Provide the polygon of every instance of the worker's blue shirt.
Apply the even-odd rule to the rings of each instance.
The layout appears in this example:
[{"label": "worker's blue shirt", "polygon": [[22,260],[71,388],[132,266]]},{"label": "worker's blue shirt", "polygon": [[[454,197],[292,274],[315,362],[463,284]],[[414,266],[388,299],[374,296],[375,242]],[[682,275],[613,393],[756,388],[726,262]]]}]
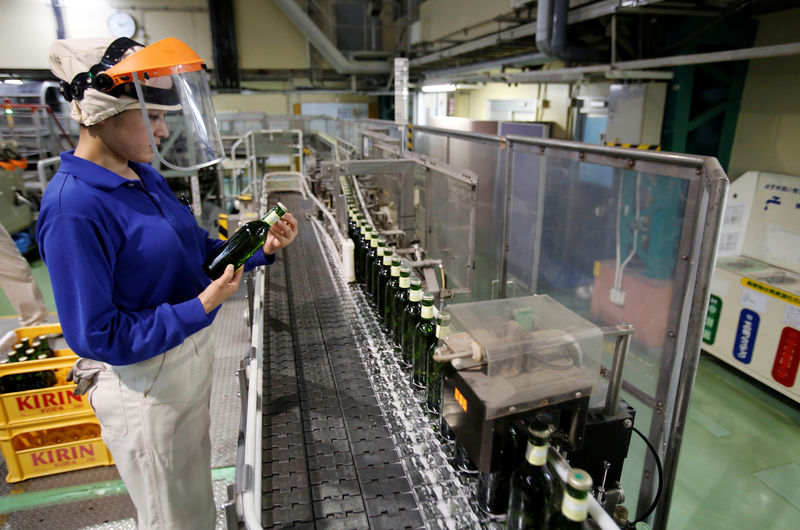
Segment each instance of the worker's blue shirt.
[{"label": "worker's blue shirt", "polygon": [[[129,180],[70,152],[61,153],[61,166],[44,193],[37,225],[37,239],[41,255],[49,270],[58,314],[66,341],[77,355],[115,365],[125,365],[145,360],[179,345],[189,336],[212,323],[217,310],[207,315],[197,295],[211,282],[201,269],[208,254],[223,245],[223,241],[212,239],[197,223],[191,211],[177,200],[164,178],[149,165],[130,162],[129,166],[139,175],[141,181]],[[245,265],[246,271],[274,260],[257,251]]]}]

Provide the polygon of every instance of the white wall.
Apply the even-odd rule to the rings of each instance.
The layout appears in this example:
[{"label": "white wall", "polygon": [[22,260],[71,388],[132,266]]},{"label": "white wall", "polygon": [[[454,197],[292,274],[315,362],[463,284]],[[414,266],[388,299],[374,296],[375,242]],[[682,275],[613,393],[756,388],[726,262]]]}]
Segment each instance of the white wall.
[{"label": "white wall", "polygon": [[490,120],[489,112],[490,100],[528,100],[537,115],[537,119],[527,121],[546,121],[554,123],[550,134],[557,138],[568,138],[570,106],[571,100],[570,96],[571,84],[525,84],[516,86],[500,83],[489,83],[470,90],[461,90],[456,93],[456,116],[479,120]]},{"label": "white wall", "polygon": [[[169,36],[181,39],[190,46],[213,67],[210,26],[206,0],[112,0],[61,0],[65,34],[65,38],[112,37],[107,25],[108,16],[119,8],[133,15],[137,22],[137,33],[133,39],[148,44]],[[0,49],[5,50],[0,57],[0,67],[10,69],[49,69],[48,52],[51,42],[57,38],[57,27],[54,11],[50,0],[0,0]]]}]

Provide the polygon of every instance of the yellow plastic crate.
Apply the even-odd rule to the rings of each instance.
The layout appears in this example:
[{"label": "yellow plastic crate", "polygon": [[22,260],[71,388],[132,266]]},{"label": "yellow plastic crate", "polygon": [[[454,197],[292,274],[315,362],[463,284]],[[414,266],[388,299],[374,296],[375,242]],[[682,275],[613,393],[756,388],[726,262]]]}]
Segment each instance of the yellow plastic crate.
[{"label": "yellow plastic crate", "polygon": [[[0,394],[0,427],[26,421],[54,419],[60,415],[91,410],[86,396],[73,396],[74,383],[66,383],[66,375],[78,357],[69,349],[55,350],[55,357],[45,359],[0,365],[0,377],[50,370],[55,371],[57,383],[50,387]],[[50,324],[16,329],[18,340],[62,332],[59,324]]]},{"label": "yellow plastic crate", "polygon": [[[113,458],[100,437],[100,426],[94,414],[86,412],[66,415],[57,420],[51,421],[28,422],[5,428],[0,428],[0,450],[7,463],[8,471],[6,481],[12,483],[32,478],[105,465],[113,465]],[[75,427],[87,424],[92,424],[97,435],[90,438],[75,440],[67,440],[52,443],[55,433],[64,433],[63,429]],[[39,440],[34,444],[30,444],[31,440]],[[83,434],[89,432],[82,429]]]}]

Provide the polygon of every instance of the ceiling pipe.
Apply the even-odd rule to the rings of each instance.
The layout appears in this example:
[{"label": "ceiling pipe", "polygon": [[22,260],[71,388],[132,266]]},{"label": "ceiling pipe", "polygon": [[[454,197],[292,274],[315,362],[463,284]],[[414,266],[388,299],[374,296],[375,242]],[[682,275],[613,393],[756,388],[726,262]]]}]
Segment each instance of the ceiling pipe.
[{"label": "ceiling pipe", "polygon": [[536,29],[536,46],[541,53],[551,57],[554,56],[551,45],[553,21],[553,0],[538,0],[537,4]]},{"label": "ceiling pipe", "polygon": [[274,3],[316,49],[320,54],[339,74],[388,74],[391,70],[391,61],[356,61],[347,59],[299,6],[295,0],[273,0]]},{"label": "ceiling pipe", "polygon": [[456,67],[426,72],[426,78],[441,78],[462,75],[469,73],[490,70],[505,67],[518,67],[534,65],[540,65],[552,61],[552,57],[541,53],[530,53],[502,58],[493,60],[474,63]]},{"label": "ceiling pipe", "polygon": [[518,83],[563,82],[592,78],[606,78],[613,79],[626,76],[620,72],[629,72],[628,78],[635,77],[640,79],[651,78],[657,79],[665,77],[663,72],[648,69],[667,68],[687,65],[759,59],[794,55],[800,55],[800,42],[755,47],[714,52],[625,61],[612,64],[591,65],[559,69],[485,75],[467,75],[435,80],[444,83],[479,83],[483,82]]},{"label": "ceiling pipe", "polygon": [[567,37],[567,28],[569,13],[569,0],[548,0],[553,2],[551,24],[552,24],[550,46],[550,55],[565,62],[576,62],[591,63],[604,62],[608,59],[605,54],[587,47],[581,46],[574,43],[570,44]]}]

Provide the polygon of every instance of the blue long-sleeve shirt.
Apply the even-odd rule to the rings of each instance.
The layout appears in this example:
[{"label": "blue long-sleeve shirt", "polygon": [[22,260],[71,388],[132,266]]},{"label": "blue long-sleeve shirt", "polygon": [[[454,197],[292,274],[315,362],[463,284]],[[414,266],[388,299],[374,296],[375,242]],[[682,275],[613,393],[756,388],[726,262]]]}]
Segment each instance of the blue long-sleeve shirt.
[{"label": "blue long-sleeve shirt", "polygon": [[[141,181],[129,180],[89,161],[77,157],[70,151],[61,154],[61,166],[44,193],[37,225],[37,239],[41,255],[49,270],[57,309],[66,342],[79,356],[117,365],[136,363],[160,354],[180,344],[190,335],[211,324],[217,310],[207,315],[197,295],[211,282],[201,269],[208,253],[225,243],[212,238],[199,226],[189,209],[178,201],[162,176],[149,165],[130,162],[129,166],[139,175]],[[271,262],[262,252],[256,252],[245,265],[246,270]]]}]

